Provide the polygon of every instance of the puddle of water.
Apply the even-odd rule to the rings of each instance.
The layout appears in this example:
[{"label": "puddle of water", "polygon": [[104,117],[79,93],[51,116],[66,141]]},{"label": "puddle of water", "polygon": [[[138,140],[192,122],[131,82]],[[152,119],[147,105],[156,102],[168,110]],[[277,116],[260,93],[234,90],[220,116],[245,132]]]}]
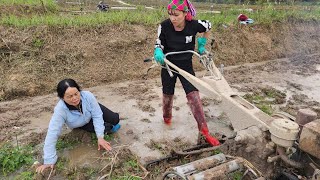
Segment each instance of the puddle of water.
[{"label": "puddle of water", "polygon": [[83,167],[87,167],[100,168],[104,167],[104,164],[107,164],[107,160],[103,161],[105,162],[100,162],[102,161],[98,159],[102,157],[103,150],[99,151],[97,149],[97,145],[87,144],[81,144],[70,150],[65,150],[63,154],[69,161],[71,166]]},{"label": "puddle of water", "polygon": [[79,145],[72,149],[66,150],[64,151],[63,156],[67,158],[69,160],[71,168],[75,166],[80,167],[86,167],[93,168],[99,170],[101,169],[110,163],[110,160],[109,160],[107,155],[102,156],[104,152],[105,154],[105,150],[102,150],[98,151],[97,149],[97,145],[89,144],[79,144]]}]

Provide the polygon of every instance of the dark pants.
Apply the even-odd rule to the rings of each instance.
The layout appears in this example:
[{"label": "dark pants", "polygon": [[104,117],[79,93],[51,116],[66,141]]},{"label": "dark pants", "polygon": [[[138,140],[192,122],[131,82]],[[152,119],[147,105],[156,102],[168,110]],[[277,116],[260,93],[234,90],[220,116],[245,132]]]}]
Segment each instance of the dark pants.
[{"label": "dark pants", "polygon": [[[170,77],[170,76],[167,70],[162,68],[161,71],[161,76],[163,91],[164,94],[169,95],[173,95],[174,93],[175,86],[177,77],[178,77],[183,87],[186,94],[190,94],[189,93],[194,91],[198,91],[193,85],[182,76],[179,74],[173,72],[173,77]],[[182,66],[178,67],[193,75],[195,75],[192,65],[188,65],[190,66]]]},{"label": "dark pants", "polygon": [[[105,128],[104,133],[109,133],[113,127],[115,125],[119,123],[119,114],[114,112],[113,112],[101,104],[99,102],[99,105],[103,113],[103,117],[104,123]],[[87,124],[81,127],[78,128],[81,129],[82,129],[89,132],[95,132],[94,129],[93,120],[91,119]]]}]

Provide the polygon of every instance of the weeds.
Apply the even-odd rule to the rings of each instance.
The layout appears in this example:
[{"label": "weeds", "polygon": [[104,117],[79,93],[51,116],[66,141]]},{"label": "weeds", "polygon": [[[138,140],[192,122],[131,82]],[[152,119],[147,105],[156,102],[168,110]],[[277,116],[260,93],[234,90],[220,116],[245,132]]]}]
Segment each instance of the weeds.
[{"label": "weeds", "polygon": [[136,159],[132,159],[124,163],[125,168],[129,170],[130,171],[139,172],[140,170],[140,168]]},{"label": "weeds", "polygon": [[36,38],[32,40],[32,46],[38,48],[40,48],[44,46],[45,42],[43,39]]},{"label": "weeds", "polygon": [[70,148],[80,143],[80,141],[71,139],[64,140],[62,139],[58,139],[56,146],[57,151],[58,150],[61,150],[66,148]]},{"label": "weeds", "polygon": [[[15,5],[22,5],[20,4],[27,5],[41,5],[41,0],[5,0],[1,0],[1,3],[0,4]],[[42,0],[45,4],[55,4],[54,1],[55,0]]]},{"label": "weeds", "polygon": [[58,10],[58,6],[56,2],[55,4],[55,0],[1,0],[0,2],[0,6],[3,5],[12,5],[10,6],[18,5],[35,6],[44,6],[47,11],[54,12]]},{"label": "weeds", "polygon": [[57,170],[58,171],[62,172],[62,171],[66,169],[66,168],[69,163],[69,162],[66,158],[60,157],[56,164],[55,163],[55,167]]},{"label": "weeds", "polygon": [[1,147],[0,152],[0,167],[2,172],[6,177],[7,173],[8,173],[16,171],[24,165],[29,165],[33,162],[32,149],[30,146],[15,147],[9,144],[5,144],[5,145]]},{"label": "weeds", "polygon": [[[155,25],[168,18],[166,10],[167,9],[161,8],[154,10],[148,10],[143,6],[137,6],[137,10],[111,10],[106,13],[94,12],[87,14],[78,15],[66,14],[62,16],[59,14],[52,13],[43,15],[33,14],[32,17],[10,15],[4,16],[0,19],[0,24],[10,26],[23,27],[43,25],[54,26],[87,26],[92,27],[108,24],[132,24]],[[270,6],[262,6],[256,11],[248,13],[247,15],[254,20],[256,24],[270,24],[273,22],[283,22],[290,18],[305,19],[305,20],[316,19],[320,19],[320,8],[315,8],[305,11],[288,7],[286,10],[276,9],[276,7],[268,5]],[[237,25],[237,17],[243,10],[244,6],[232,6],[232,8],[226,9],[219,14],[205,13],[199,13],[196,18],[209,20],[212,24],[214,29],[223,25],[232,26]],[[29,1],[36,2],[31,0]]]},{"label": "weeds", "polygon": [[137,176],[137,175],[142,173],[143,171],[141,170],[139,165],[137,159],[132,159],[124,163],[124,172],[120,175],[119,175],[112,177],[112,179],[121,180],[138,180],[143,179],[145,178],[147,174],[143,177]]},{"label": "weeds", "polygon": [[11,15],[5,16],[0,20],[0,24],[9,26],[22,27],[43,25],[54,26],[99,26],[105,24],[147,24],[145,25],[155,24],[159,23],[162,18],[158,16],[161,14],[165,15],[165,12],[157,13],[152,11],[148,11],[144,13],[137,10],[134,11],[114,11],[106,13],[94,13],[83,15],[71,15],[69,14],[62,16],[58,14],[37,15],[33,15],[33,18],[22,16],[22,17]]},{"label": "weeds", "polygon": [[26,171],[19,174],[19,175],[14,178],[14,180],[31,180],[35,179],[35,173],[30,171]]},{"label": "weeds", "polygon": [[[106,141],[110,141],[114,139],[114,135],[112,134],[106,134],[105,133],[104,138]],[[94,144],[96,144],[98,139],[97,138],[96,134],[95,133],[91,133],[91,139]]]},{"label": "weeds", "polygon": [[274,110],[272,107],[272,105],[277,104],[281,104],[285,103],[286,99],[286,94],[280,91],[273,88],[263,88],[259,89],[253,93],[244,95],[244,98],[250,102],[251,103],[256,105],[259,109],[267,114],[271,115],[274,111]]},{"label": "weeds", "polygon": [[119,176],[114,178],[114,180],[141,180],[141,178],[132,176],[133,175],[127,175],[123,176]]},{"label": "weeds", "polygon": [[219,149],[215,149],[213,152],[214,156],[215,155],[222,153],[224,153]]},{"label": "weeds", "polygon": [[257,105],[258,108],[265,113],[269,115],[272,115],[274,111],[274,110],[271,105],[263,104],[261,105]]},{"label": "weeds", "polygon": [[235,171],[235,172],[229,174],[228,176],[231,177],[232,180],[239,180],[243,179],[243,172],[239,171]]}]

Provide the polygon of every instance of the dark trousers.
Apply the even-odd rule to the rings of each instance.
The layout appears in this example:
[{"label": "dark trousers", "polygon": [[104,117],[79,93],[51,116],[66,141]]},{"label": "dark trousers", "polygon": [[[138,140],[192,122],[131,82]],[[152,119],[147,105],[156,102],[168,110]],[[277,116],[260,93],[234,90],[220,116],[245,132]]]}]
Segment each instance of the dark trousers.
[{"label": "dark trousers", "polygon": [[[173,77],[170,77],[169,73],[168,73],[167,69],[162,68],[161,71],[161,78],[163,90],[163,94],[169,95],[173,95],[177,78],[178,77],[181,83],[186,94],[190,94],[189,93],[194,91],[198,91],[191,83],[182,76],[180,74],[174,73],[173,72]],[[193,75],[195,75],[192,65],[188,66],[182,66],[178,67]]]},{"label": "dark trousers", "polygon": [[[113,127],[115,125],[119,123],[119,114],[112,111],[107,108],[103,105],[99,103],[99,105],[103,113],[103,117],[104,123],[105,128],[104,133],[109,133]],[[95,132],[94,129],[93,120],[91,119],[87,124],[81,127],[78,128],[81,129],[82,129],[89,132]]]}]

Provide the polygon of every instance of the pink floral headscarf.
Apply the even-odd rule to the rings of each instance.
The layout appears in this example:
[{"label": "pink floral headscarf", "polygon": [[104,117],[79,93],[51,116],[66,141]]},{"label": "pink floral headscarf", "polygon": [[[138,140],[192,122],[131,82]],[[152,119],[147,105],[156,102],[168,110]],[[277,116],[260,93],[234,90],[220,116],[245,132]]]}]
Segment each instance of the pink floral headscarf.
[{"label": "pink floral headscarf", "polygon": [[194,16],[196,15],[196,11],[192,4],[191,4],[190,0],[172,0],[169,4],[167,8],[169,9],[167,10],[178,10],[182,11],[187,12],[186,19],[186,20],[191,21]]}]

